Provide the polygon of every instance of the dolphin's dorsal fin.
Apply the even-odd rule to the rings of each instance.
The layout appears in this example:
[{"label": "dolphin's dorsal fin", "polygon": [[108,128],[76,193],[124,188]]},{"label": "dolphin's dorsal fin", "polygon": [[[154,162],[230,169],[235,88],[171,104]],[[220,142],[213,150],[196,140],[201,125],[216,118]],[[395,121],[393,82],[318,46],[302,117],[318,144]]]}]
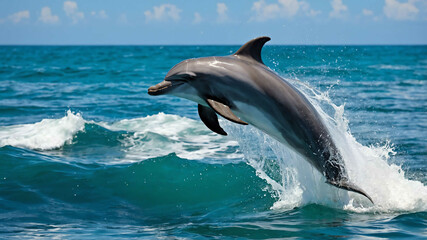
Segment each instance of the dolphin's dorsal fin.
[{"label": "dolphin's dorsal fin", "polygon": [[235,115],[234,114],[229,107],[229,106],[226,105],[217,101],[211,99],[207,99],[207,102],[210,107],[217,113],[223,117],[233,122],[244,125],[248,125],[249,124],[245,122],[240,119]]},{"label": "dolphin's dorsal fin", "polygon": [[220,125],[219,126],[218,118],[214,110],[210,108],[199,104],[198,107],[198,111],[200,118],[205,125],[212,131],[221,135],[227,135],[227,133],[222,129]]},{"label": "dolphin's dorsal fin", "polygon": [[244,56],[252,59],[260,63],[264,64],[261,57],[261,51],[264,44],[270,40],[270,37],[263,36],[265,37],[259,37],[252,40],[243,45],[238,51],[233,54],[235,56]]}]

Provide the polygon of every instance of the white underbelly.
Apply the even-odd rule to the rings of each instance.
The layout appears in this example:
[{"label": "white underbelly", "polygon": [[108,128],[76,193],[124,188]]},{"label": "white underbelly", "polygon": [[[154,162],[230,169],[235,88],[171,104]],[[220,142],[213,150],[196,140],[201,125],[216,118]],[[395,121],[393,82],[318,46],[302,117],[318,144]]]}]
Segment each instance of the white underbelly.
[{"label": "white underbelly", "polygon": [[242,102],[234,101],[235,107],[236,105],[237,110],[232,110],[238,117],[259,129],[277,140],[282,143],[289,146],[288,142],[284,138],[281,132],[274,126],[273,121],[277,121],[275,119],[271,119],[269,115],[262,111],[258,108],[248,104]]}]

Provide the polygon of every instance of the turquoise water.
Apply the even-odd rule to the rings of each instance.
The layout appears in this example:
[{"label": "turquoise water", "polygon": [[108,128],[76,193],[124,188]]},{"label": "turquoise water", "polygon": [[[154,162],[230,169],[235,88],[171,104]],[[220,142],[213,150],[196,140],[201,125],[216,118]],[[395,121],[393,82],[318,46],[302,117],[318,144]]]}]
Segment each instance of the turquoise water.
[{"label": "turquoise water", "polygon": [[354,238],[424,238],[427,232],[427,46],[266,46],[263,51],[263,62],[304,93],[320,113],[342,152],[351,178],[373,198],[375,206],[359,195],[330,187],[315,170],[291,150],[250,126],[238,126],[222,119],[220,123],[229,134],[226,138],[210,132],[198,119],[196,103],[170,96],[151,97],[146,93],[148,87],[161,81],[171,67],[182,60],[194,57],[231,54],[240,46],[118,46],[28,47],[2,46],[0,53],[0,238],[60,238],[71,239],[118,238],[253,239],[294,237],[311,239]]}]

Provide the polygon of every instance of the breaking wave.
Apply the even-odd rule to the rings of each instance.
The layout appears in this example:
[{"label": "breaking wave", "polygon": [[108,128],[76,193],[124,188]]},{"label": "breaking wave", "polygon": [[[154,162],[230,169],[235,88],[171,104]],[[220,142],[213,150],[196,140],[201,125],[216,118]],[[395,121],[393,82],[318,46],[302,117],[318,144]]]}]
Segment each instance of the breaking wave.
[{"label": "breaking wave", "polygon": [[336,188],[325,183],[325,178],[302,157],[264,133],[250,126],[242,126],[220,119],[220,123],[231,137],[221,136],[211,132],[200,121],[174,115],[161,113],[141,118],[127,119],[112,123],[88,121],[83,118],[81,114],[68,111],[65,117],[58,119],[46,119],[33,124],[25,124],[0,127],[0,147],[11,146],[36,150],[48,155],[60,155],[73,162],[110,164],[128,164],[174,154],[180,158],[218,164],[245,162],[256,170],[256,175],[268,184],[266,189],[276,201],[270,208],[277,210],[285,210],[314,203],[356,212],[426,211],[427,207],[427,187],[420,181],[408,179],[402,167],[390,161],[394,153],[393,147],[388,143],[384,145],[366,146],[359,143],[351,133],[344,112],[344,105],[340,106],[334,105],[326,92],[320,92],[305,84],[296,80],[289,80],[303,92],[321,115],[343,157],[351,181],[368,193],[376,204],[372,205],[364,196]]},{"label": "breaking wave", "polygon": [[[45,119],[37,123],[7,126],[0,127],[0,148],[7,145],[24,148],[43,151],[47,153],[64,153],[74,146],[93,147],[100,144],[104,147],[101,151],[111,151],[111,147],[118,146],[121,153],[114,159],[108,161],[100,160],[106,164],[130,163],[152,158],[163,156],[173,153],[182,158],[193,160],[222,161],[241,161],[242,155],[238,150],[237,142],[211,132],[201,122],[180,116],[161,113],[141,118],[127,119],[112,123],[88,121],[83,118],[80,113],[74,113],[69,110],[64,118],[56,119]],[[80,160],[84,162],[85,156],[79,155]]]}]

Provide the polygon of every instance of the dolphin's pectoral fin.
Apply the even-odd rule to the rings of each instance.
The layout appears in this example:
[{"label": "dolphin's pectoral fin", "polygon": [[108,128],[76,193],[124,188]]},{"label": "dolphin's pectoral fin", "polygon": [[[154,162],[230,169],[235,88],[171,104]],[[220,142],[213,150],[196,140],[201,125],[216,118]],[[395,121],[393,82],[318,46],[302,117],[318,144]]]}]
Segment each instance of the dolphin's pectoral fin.
[{"label": "dolphin's pectoral fin", "polygon": [[337,182],[338,181],[334,181],[326,180],[327,183],[339,188],[358,193],[364,196],[369,199],[372,204],[374,204],[374,203],[371,197],[360,188],[349,182],[345,181],[341,181]]},{"label": "dolphin's pectoral fin", "polygon": [[233,122],[244,125],[248,125],[249,124],[245,122],[240,119],[235,115],[234,114],[228,106],[224,104],[211,99],[207,99],[207,102],[210,107],[217,113],[223,117]]},{"label": "dolphin's pectoral fin", "polygon": [[199,104],[198,106],[198,110],[199,116],[203,123],[212,131],[221,135],[227,135],[227,133],[223,130],[219,124],[217,115],[216,115],[215,111],[208,107],[203,106]]},{"label": "dolphin's pectoral fin", "polygon": [[265,43],[269,41],[271,39],[268,37],[263,36],[265,37],[259,37],[252,40],[243,45],[238,51],[233,54],[235,56],[244,56],[263,64],[263,62],[261,56],[261,50]]}]

